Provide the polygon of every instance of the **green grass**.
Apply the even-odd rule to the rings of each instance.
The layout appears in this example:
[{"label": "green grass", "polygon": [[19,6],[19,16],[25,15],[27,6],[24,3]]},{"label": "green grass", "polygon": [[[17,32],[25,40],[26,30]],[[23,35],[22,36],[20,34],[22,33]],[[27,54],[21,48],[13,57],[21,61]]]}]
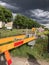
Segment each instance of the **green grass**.
[{"label": "green grass", "polygon": [[[0,29],[0,38],[13,36],[22,34],[26,33],[26,29],[14,29],[11,31],[12,30],[8,30]],[[31,31],[30,28],[29,31]]]},{"label": "green grass", "polygon": [[[44,59],[49,60],[49,53],[47,52],[47,48],[48,40],[47,42],[48,38],[46,36],[45,39],[39,38],[36,40],[36,43],[33,48],[32,48],[26,44],[23,45],[17,48],[11,50],[11,55],[14,56],[24,57],[28,57],[28,54],[30,54],[36,58],[39,59]],[[0,38],[12,36],[22,34],[24,34],[24,31],[26,34],[26,29],[13,29],[12,31],[10,30],[6,30],[0,29]],[[29,29],[29,33],[31,30],[32,29]]]},{"label": "green grass", "polygon": [[19,47],[12,50],[11,51],[12,56],[27,57],[28,57],[28,54],[30,54],[36,58],[36,59],[40,59],[49,60],[49,53],[47,51],[47,43],[48,45],[47,36],[45,39],[39,38],[36,40],[36,43],[33,48],[32,48],[26,44],[23,45]]}]

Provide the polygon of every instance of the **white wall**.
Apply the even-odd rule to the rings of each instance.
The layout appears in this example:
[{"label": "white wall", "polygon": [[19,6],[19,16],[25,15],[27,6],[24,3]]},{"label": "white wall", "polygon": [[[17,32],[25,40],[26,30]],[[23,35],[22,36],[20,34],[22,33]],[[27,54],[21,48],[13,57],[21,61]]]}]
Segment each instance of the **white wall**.
[{"label": "white wall", "polygon": [[0,23],[0,28],[2,28],[3,24],[1,20]]},{"label": "white wall", "polygon": [[5,24],[5,27],[8,29],[12,29],[13,27],[13,22],[9,22]]}]

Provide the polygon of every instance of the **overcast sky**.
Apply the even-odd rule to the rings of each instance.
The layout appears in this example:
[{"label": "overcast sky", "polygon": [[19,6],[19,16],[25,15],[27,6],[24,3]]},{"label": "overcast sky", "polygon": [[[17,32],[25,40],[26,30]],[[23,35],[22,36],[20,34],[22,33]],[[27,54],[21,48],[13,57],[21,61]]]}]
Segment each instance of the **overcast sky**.
[{"label": "overcast sky", "polygon": [[41,23],[45,24],[49,24],[49,0],[0,0],[0,5],[4,6],[8,8],[13,12],[16,13],[20,13],[32,18],[33,19]]}]

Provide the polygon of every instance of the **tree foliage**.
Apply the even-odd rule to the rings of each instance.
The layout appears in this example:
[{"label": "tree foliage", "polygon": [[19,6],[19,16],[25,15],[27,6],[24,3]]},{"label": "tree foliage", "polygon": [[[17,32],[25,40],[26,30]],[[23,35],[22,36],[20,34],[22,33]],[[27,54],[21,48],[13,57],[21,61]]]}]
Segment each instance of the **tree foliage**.
[{"label": "tree foliage", "polygon": [[0,6],[0,20],[4,22],[10,22],[12,19],[12,12],[4,7]]},{"label": "tree foliage", "polygon": [[20,28],[29,28],[29,29],[33,27],[39,27],[40,25],[38,22],[34,21],[30,18],[27,17],[23,15],[18,14],[18,15],[15,16],[14,24],[13,24],[15,28],[19,27]]}]

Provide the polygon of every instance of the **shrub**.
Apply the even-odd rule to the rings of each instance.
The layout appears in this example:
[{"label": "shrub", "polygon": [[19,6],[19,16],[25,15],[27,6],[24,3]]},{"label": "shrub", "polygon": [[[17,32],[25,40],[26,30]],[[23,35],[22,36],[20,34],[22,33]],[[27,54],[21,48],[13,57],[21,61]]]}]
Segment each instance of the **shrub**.
[{"label": "shrub", "polygon": [[24,57],[28,57],[28,54],[30,54],[36,58],[39,59],[39,58],[42,59],[48,59],[49,57],[49,55],[47,51],[48,40],[47,39],[49,38],[46,37],[45,39],[39,38],[36,40],[36,43],[33,48],[32,48],[26,44],[23,45],[19,47],[12,50],[11,52],[12,56],[17,56]]}]

